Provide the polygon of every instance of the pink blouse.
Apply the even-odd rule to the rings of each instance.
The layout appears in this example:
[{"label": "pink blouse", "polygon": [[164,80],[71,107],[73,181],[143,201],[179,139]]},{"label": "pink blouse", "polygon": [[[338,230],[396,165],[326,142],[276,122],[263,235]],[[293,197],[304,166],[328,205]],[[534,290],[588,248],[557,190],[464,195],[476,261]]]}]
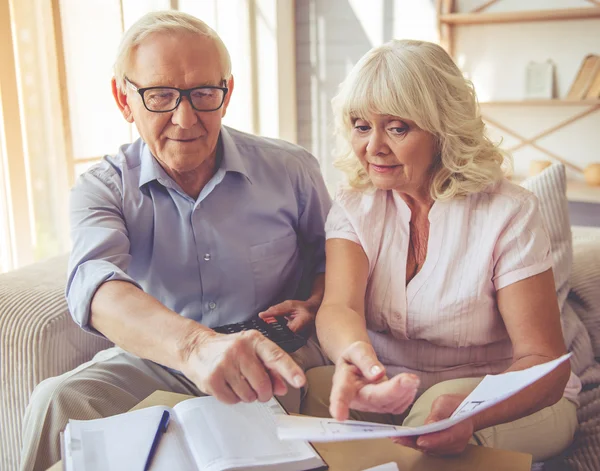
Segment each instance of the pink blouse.
[{"label": "pink blouse", "polygon": [[[369,272],[365,303],[365,314],[370,338],[379,357],[391,376],[406,371],[417,374],[421,379],[421,391],[439,382],[451,379],[497,374],[509,367],[512,361],[512,345],[496,303],[496,290],[545,271],[552,267],[550,244],[538,207],[538,200],[532,193],[508,181],[503,181],[479,193],[444,202],[436,201],[429,212],[430,229],[426,259],[421,269],[407,285],[406,270],[411,212],[402,198],[396,192],[379,190],[368,193],[350,189],[340,191],[327,219],[326,228],[327,239],[341,238],[353,241],[362,247],[369,261]],[[581,387],[579,379],[572,373],[564,395],[574,402]]]}]

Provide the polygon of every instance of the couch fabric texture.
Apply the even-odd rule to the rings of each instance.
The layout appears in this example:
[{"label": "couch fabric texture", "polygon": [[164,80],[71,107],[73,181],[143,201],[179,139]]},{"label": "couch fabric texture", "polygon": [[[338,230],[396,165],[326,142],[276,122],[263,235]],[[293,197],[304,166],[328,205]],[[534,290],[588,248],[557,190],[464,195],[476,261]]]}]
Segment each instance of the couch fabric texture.
[{"label": "couch fabric texture", "polygon": [[46,378],[59,375],[91,359],[95,353],[112,345],[106,339],[86,333],[75,324],[69,315],[64,294],[65,288],[68,256],[60,256],[0,276],[0,470],[18,470],[21,441],[21,425],[27,403],[34,387]]}]

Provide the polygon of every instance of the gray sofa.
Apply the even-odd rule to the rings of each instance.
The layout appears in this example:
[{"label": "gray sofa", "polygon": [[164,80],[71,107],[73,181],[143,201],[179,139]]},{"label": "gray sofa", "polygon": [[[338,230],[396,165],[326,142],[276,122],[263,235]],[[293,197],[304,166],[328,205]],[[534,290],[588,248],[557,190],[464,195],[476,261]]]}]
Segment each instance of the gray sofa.
[{"label": "gray sofa", "polygon": [[[46,378],[63,373],[90,359],[95,353],[110,346],[106,340],[83,332],[71,321],[64,298],[65,278],[67,259],[64,255],[0,276],[0,457],[0,470],[13,470],[18,468],[22,418],[30,395],[36,385]],[[600,292],[600,229],[574,228],[573,233],[574,268],[570,280],[569,304],[573,306],[564,323],[567,342],[576,352],[575,365],[585,384],[580,411],[581,433],[569,453],[547,464],[545,468],[566,469],[567,465],[591,471],[600,469],[600,367],[593,359],[594,354],[600,358],[600,303],[594,306],[597,296],[593,293]]]}]

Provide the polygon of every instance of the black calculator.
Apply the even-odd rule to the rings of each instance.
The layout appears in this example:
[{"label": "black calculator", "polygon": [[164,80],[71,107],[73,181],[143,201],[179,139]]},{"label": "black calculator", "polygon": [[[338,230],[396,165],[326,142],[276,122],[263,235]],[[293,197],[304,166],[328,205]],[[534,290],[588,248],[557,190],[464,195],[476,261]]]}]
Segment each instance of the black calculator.
[{"label": "black calculator", "polygon": [[289,353],[294,352],[306,344],[305,338],[291,331],[287,325],[287,319],[282,316],[278,317],[269,317],[266,321],[258,317],[254,317],[250,320],[237,323],[224,325],[213,328],[214,331],[224,334],[230,334],[253,329],[259,331],[266,337],[277,344],[284,350]]}]

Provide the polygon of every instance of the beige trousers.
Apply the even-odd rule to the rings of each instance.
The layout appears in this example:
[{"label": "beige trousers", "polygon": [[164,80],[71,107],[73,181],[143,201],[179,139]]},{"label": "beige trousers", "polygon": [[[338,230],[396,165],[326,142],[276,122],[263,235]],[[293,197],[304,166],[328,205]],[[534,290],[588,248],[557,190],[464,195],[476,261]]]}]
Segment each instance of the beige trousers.
[{"label": "beige trousers", "polygon": [[[155,363],[141,359],[117,347],[100,352],[90,361],[69,372],[57,377],[47,379],[39,384],[33,392],[25,414],[23,425],[21,461],[20,470],[25,471],[45,470],[60,459],[59,434],[65,427],[69,419],[86,420],[105,417],[125,412],[157,390],[164,390],[188,395],[201,396],[202,392],[184,376],[174,373]],[[311,339],[306,346],[293,353],[292,357],[304,370],[329,363],[316,342]],[[301,395],[299,390],[290,389],[287,396],[278,398],[289,412],[299,412]]]},{"label": "beige trousers", "polygon": [[[576,405],[563,397],[559,402],[538,412],[512,422],[498,425],[477,431],[470,440],[471,444],[532,454],[534,461],[543,461],[562,452],[570,445],[577,427]],[[445,381],[431,387],[420,395],[406,414],[400,415],[369,413],[351,410],[350,419],[409,426],[423,425],[435,399],[444,394],[468,394],[478,385],[482,378],[468,378]],[[301,413],[319,417],[329,417],[329,400],[334,370],[334,366],[324,366],[307,371],[308,387],[307,394],[302,403]]]}]

